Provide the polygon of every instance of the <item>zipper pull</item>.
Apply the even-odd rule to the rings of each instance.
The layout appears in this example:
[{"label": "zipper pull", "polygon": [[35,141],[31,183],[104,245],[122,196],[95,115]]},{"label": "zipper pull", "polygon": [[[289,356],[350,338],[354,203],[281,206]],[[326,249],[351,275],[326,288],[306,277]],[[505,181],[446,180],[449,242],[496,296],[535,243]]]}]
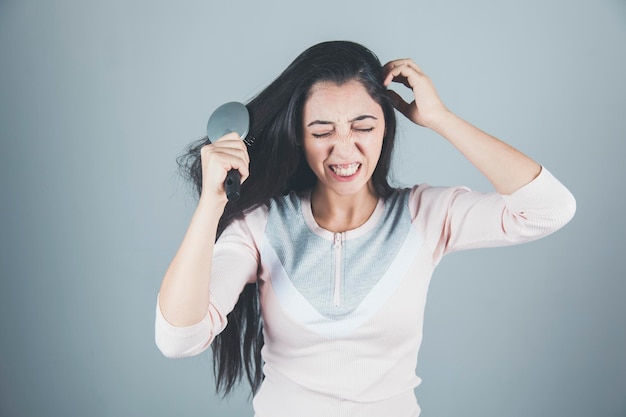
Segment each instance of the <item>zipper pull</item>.
[{"label": "zipper pull", "polygon": [[336,249],[340,249],[342,246],[342,233],[339,232],[334,234],[334,248]]}]

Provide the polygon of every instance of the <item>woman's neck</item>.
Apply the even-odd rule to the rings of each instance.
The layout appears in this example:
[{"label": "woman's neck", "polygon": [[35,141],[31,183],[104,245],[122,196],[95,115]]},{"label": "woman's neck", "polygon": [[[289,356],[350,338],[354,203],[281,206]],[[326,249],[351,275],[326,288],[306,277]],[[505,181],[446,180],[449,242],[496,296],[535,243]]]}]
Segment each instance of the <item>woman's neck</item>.
[{"label": "woman's neck", "polygon": [[319,226],[332,232],[343,232],[355,229],[364,224],[370,217],[374,211],[378,202],[378,198],[370,185],[365,189],[357,194],[347,195],[340,195],[330,192],[326,192],[318,186],[314,187],[311,193],[311,209],[315,220]]}]

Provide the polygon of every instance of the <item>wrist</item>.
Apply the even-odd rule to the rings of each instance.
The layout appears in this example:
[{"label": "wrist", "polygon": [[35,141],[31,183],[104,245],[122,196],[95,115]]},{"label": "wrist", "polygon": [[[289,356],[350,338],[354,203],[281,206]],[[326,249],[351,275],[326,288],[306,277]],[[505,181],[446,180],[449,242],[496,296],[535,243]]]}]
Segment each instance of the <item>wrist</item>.
[{"label": "wrist", "polygon": [[198,203],[198,210],[206,212],[217,214],[221,217],[228,200],[225,194],[217,195],[210,195],[203,193],[200,196]]},{"label": "wrist", "polygon": [[446,126],[449,126],[451,122],[455,121],[458,117],[447,109],[441,111],[430,117],[426,125],[426,127],[440,134],[445,130]]}]

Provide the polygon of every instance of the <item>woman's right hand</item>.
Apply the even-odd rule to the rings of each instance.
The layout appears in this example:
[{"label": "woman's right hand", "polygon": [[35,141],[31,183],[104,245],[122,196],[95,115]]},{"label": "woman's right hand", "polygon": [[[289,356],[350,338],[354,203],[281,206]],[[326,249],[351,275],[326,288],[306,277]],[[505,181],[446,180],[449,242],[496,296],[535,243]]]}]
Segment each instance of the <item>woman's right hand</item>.
[{"label": "woman's right hand", "polygon": [[218,140],[201,148],[202,180],[202,188],[200,199],[210,199],[213,201],[222,201],[225,205],[227,201],[226,194],[224,188],[224,182],[228,172],[232,169],[238,170],[241,176],[241,184],[249,177],[249,155],[245,143],[235,131],[224,136]]}]

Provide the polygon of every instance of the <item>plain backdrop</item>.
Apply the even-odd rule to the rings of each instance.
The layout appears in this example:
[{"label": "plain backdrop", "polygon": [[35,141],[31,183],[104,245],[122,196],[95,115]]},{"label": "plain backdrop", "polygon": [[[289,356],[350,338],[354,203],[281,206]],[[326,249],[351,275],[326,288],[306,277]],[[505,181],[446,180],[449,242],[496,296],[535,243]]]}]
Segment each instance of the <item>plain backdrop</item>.
[{"label": "plain backdrop", "polygon": [[[424,382],[416,391],[424,416],[507,416],[626,417],[626,308],[624,191],[626,139],[626,2],[622,0],[483,0],[309,1],[266,0],[262,1],[0,0],[0,416],[43,416],[252,416],[245,386],[224,402],[215,395],[210,354],[182,360],[164,359],[154,344],[155,301],[160,281],[183,236],[196,202],[190,189],[178,175],[175,160],[189,143],[203,136],[208,115],[224,101],[249,100],[280,73],[302,50],[323,40],[346,39],[364,43],[384,61],[411,56],[432,79],[446,105],[463,118],[514,145],[547,167],[577,196],[577,216],[559,233],[523,246],[458,253],[445,258],[433,277],[426,312],[425,334],[417,370]],[[490,192],[492,186],[442,138],[402,120],[393,174],[395,184],[465,185]]]}]

